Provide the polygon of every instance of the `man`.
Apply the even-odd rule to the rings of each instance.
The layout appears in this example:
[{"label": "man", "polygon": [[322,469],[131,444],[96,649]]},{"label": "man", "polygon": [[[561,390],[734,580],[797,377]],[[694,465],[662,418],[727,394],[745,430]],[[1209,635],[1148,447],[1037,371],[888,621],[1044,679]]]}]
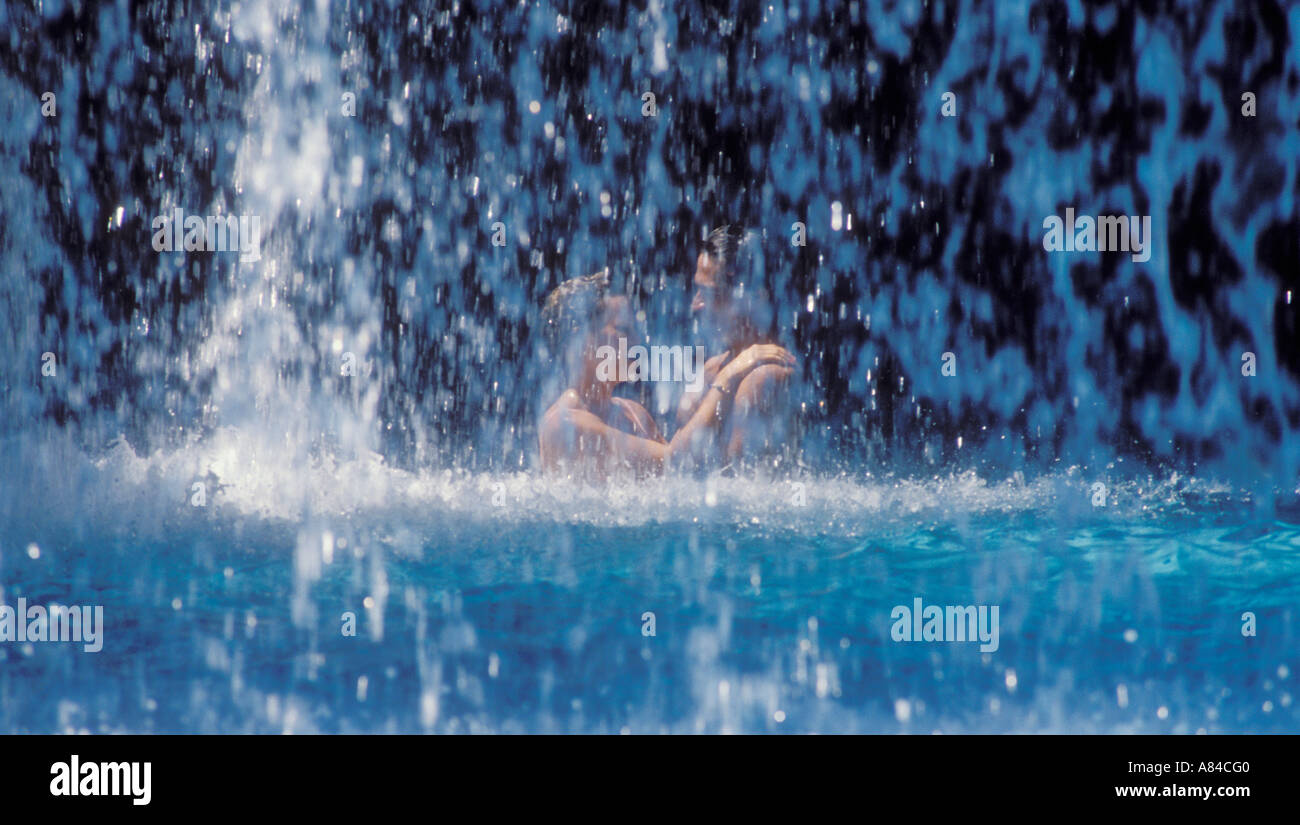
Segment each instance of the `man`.
[{"label": "man", "polygon": [[[692,419],[714,379],[730,361],[755,344],[778,345],[773,331],[775,314],[771,299],[763,288],[763,272],[775,262],[765,260],[760,235],[732,226],[723,226],[711,232],[698,256],[693,281],[695,292],[690,309],[700,323],[700,328],[723,352],[707,360],[704,367],[704,389],[685,392],[678,407],[678,426]],[[793,411],[791,401],[791,383],[798,366],[792,355],[784,362],[765,364],[750,371],[737,387],[723,437],[722,462],[732,463],[775,453],[793,441]]]}]

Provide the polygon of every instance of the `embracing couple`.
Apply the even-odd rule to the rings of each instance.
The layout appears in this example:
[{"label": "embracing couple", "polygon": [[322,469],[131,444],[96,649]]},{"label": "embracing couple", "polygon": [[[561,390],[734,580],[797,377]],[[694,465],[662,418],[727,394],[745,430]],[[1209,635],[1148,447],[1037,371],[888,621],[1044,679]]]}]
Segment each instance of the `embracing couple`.
[{"label": "embracing couple", "polygon": [[[790,444],[793,428],[791,384],[797,368],[796,358],[771,335],[773,307],[762,291],[764,259],[759,235],[726,225],[710,234],[696,261],[691,309],[720,351],[704,362],[702,379],[685,388],[677,408],[676,431],[666,440],[648,411],[635,401],[613,395],[619,382],[628,379],[628,370],[611,371],[606,354],[637,338],[629,298],[609,292],[608,272],[565,281],[549,294],[542,314],[552,351],[560,360],[567,389],[545,412],[539,426],[540,455],[544,470],[573,476],[602,478],[627,473],[643,476],[661,473],[670,468],[708,469],[774,453]],[[683,361],[692,362],[692,347],[684,347]]]}]

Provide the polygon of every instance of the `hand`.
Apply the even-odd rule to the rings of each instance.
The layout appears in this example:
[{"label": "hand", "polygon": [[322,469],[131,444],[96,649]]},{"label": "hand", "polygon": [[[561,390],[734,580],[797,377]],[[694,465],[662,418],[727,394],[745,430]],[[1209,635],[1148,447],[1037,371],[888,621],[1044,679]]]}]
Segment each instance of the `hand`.
[{"label": "hand", "polygon": [[792,368],[796,366],[796,359],[787,349],[775,344],[756,344],[747,348],[725,366],[718,375],[717,382],[731,389],[756,368],[769,364]]}]

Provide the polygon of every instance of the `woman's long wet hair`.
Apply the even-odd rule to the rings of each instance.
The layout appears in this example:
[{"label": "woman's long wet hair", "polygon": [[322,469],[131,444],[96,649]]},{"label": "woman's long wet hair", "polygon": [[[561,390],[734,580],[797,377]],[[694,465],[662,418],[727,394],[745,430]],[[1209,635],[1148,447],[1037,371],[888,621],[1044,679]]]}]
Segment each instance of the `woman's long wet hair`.
[{"label": "woman's long wet hair", "polygon": [[550,355],[564,367],[565,381],[573,380],[575,367],[580,364],[581,348],[601,310],[602,303],[608,295],[610,282],[609,271],[605,269],[597,273],[564,281],[547,295],[542,313],[543,330]]}]

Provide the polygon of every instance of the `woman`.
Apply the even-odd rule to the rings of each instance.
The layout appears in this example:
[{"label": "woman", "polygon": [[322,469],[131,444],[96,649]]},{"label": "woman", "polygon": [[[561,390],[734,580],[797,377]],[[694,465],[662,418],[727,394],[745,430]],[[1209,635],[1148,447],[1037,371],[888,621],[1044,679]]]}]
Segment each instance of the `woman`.
[{"label": "woman", "polygon": [[617,347],[620,338],[630,339],[634,336],[630,305],[625,296],[608,295],[608,271],[564,282],[548,296],[543,317],[553,353],[561,356],[568,387],[543,415],[539,429],[541,459],[545,471],[598,478],[629,471],[639,477],[661,473],[670,465],[706,463],[722,454],[718,440],[740,382],[754,370],[769,364],[792,366],[795,359],[782,347],[771,344],[752,345],[721,367],[692,415],[667,442],[660,434],[652,417],[639,403],[612,395],[619,379],[601,373],[597,354],[601,346]]}]

